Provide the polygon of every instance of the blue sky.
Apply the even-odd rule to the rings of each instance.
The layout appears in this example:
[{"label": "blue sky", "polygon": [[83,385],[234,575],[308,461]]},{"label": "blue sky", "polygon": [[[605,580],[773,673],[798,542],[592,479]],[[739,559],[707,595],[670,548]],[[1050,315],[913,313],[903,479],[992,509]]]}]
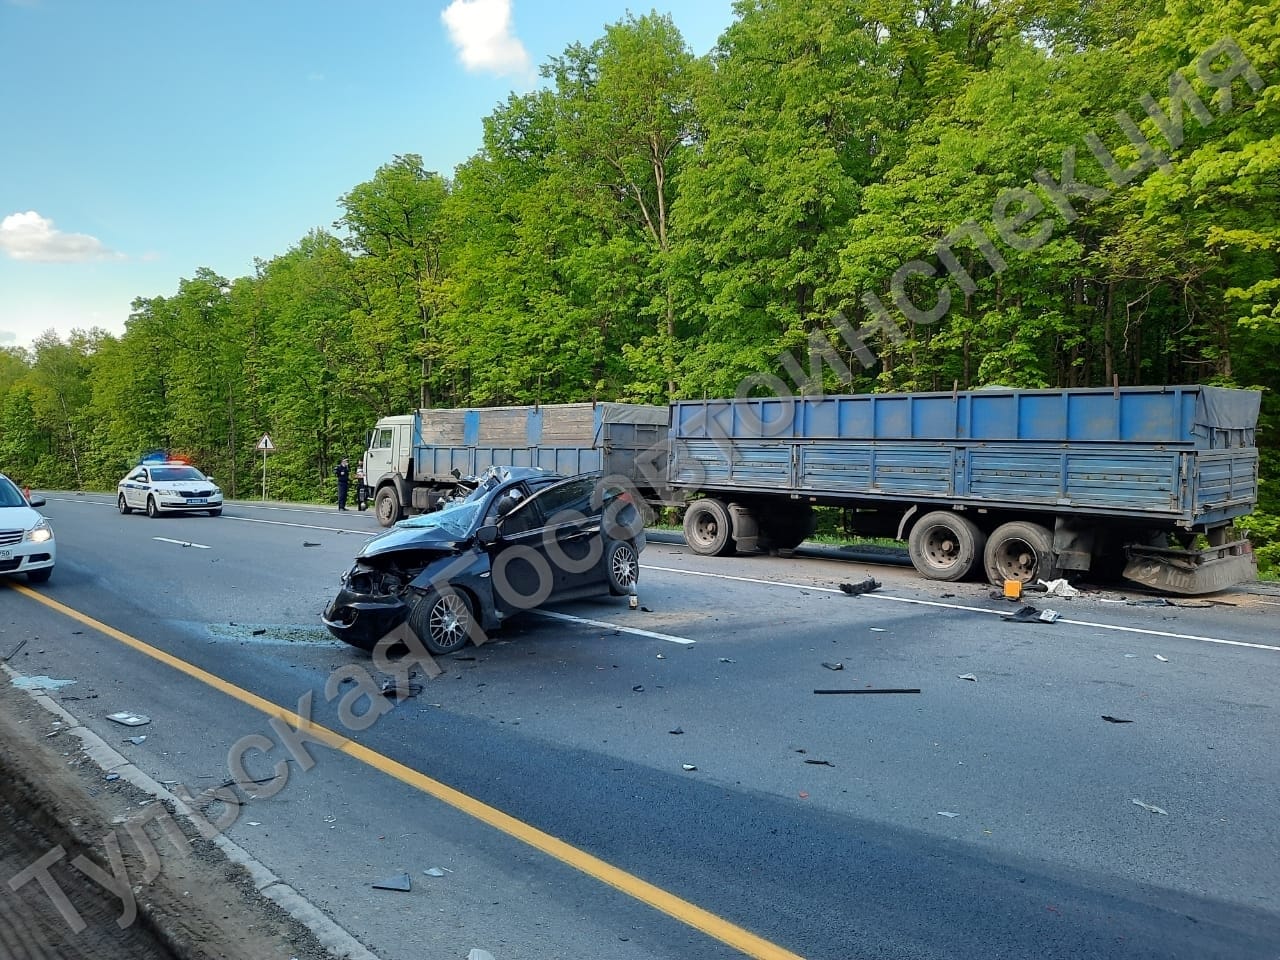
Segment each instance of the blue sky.
[{"label": "blue sky", "polygon": [[[207,266],[229,279],[253,273],[253,260],[283,254],[314,227],[329,227],[339,214],[337,199],[397,154],[418,153],[429,167],[447,175],[480,147],[482,120],[513,91],[525,92],[541,82],[535,68],[573,43],[597,40],[606,25],[651,7],[608,0],[0,0],[0,346],[25,346],[49,328],[65,338],[76,327],[122,332],[134,297],[173,294],[180,280]],[[731,0],[660,0],[696,54],[707,52],[733,18]]]}]

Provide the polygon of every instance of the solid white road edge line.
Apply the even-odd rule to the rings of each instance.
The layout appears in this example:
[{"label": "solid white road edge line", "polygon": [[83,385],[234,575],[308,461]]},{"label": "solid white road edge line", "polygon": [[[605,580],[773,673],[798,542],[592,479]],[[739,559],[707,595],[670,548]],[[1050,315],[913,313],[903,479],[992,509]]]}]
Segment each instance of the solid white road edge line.
[{"label": "solid white road edge line", "polygon": [[[1280,646],[1132,627],[1066,618],[1062,617],[1056,622],[1114,631],[1177,639],[1185,639],[1201,642],[1280,652]],[[643,564],[642,569],[758,584],[784,587],[803,590],[841,594],[839,589],[799,583],[753,578]],[[944,602],[901,597],[875,592],[860,595],[862,598],[952,609],[1003,616],[1007,611]]]},{"label": "solid white road edge line", "polygon": [[528,611],[541,616],[592,626],[611,629],[627,633],[671,642],[683,645],[694,645],[696,640],[621,625],[614,623],[607,622],[539,609]]},{"label": "solid white road edge line", "polygon": [[193,542],[163,537],[153,537],[152,540],[163,542],[170,543],[186,547],[193,547],[201,549],[210,549],[209,546]]}]

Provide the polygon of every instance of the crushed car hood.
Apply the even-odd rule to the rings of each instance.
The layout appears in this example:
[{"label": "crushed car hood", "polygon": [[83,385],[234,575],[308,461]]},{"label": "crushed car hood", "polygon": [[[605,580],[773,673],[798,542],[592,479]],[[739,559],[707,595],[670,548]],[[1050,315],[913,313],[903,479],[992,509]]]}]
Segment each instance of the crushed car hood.
[{"label": "crushed car hood", "polygon": [[356,556],[358,560],[410,549],[449,552],[455,551],[470,538],[460,538],[450,531],[443,529],[421,529],[393,527],[367,541]]}]

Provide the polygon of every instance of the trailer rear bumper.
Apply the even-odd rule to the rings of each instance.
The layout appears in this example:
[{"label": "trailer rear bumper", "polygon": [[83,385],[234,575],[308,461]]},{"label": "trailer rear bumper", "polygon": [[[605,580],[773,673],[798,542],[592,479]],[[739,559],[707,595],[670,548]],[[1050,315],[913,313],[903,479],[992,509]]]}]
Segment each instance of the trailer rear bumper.
[{"label": "trailer rear bumper", "polygon": [[1257,580],[1257,563],[1249,540],[1237,540],[1203,550],[1182,550],[1167,548],[1132,546],[1127,548],[1128,562],[1123,572],[1125,578],[1161,591],[1189,595],[1212,593],[1240,583]]}]

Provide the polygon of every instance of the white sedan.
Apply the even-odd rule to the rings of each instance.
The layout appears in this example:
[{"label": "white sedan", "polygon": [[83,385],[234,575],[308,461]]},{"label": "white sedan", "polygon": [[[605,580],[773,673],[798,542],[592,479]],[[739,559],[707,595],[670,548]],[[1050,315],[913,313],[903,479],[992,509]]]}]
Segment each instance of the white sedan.
[{"label": "white sedan", "polygon": [[133,469],[118,485],[118,508],[121,514],[128,514],[135,510],[145,511],[147,515],[154,518],[165,512],[206,512],[213,516],[220,516],[223,505],[223,494],[211,479],[192,466],[181,463],[145,463]]},{"label": "white sedan", "polygon": [[42,583],[49,579],[54,569],[56,554],[54,535],[48,520],[33,508],[45,504],[44,497],[32,496],[29,501],[12,481],[0,473],[0,574],[25,573],[29,583]]}]

